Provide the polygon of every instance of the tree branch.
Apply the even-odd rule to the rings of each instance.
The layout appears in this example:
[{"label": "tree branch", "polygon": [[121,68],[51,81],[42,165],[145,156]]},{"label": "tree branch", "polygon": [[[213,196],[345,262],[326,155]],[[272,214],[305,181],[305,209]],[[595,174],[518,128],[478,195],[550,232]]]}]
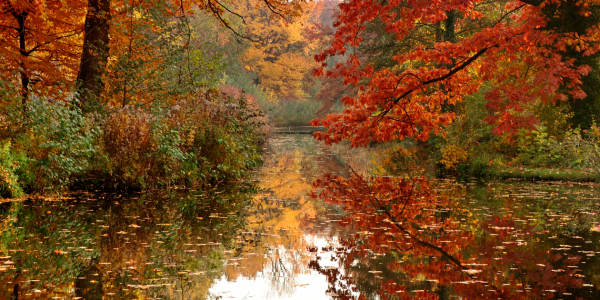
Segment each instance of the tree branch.
[{"label": "tree branch", "polygon": [[227,11],[232,14],[240,18],[245,25],[246,23],[246,22],[244,18],[239,14],[230,10],[230,9],[216,0],[213,0]]},{"label": "tree branch", "polygon": [[542,3],[546,1],[543,0],[521,0],[519,1],[533,6],[538,6],[542,4]]},{"label": "tree branch", "polygon": [[257,42],[257,41],[243,35],[239,33],[229,25],[227,21],[223,19],[223,18],[220,11],[213,6],[213,2],[211,1],[214,1],[220,5],[224,6],[214,0],[209,0],[208,3],[209,9],[216,15],[223,25],[231,31],[237,36],[243,39],[244,39],[248,40],[252,42]]},{"label": "tree branch", "polygon": [[280,12],[276,11],[276,7],[267,0],[263,0],[263,1],[267,6],[270,11],[275,14],[279,16],[284,19],[285,19],[285,16]]}]

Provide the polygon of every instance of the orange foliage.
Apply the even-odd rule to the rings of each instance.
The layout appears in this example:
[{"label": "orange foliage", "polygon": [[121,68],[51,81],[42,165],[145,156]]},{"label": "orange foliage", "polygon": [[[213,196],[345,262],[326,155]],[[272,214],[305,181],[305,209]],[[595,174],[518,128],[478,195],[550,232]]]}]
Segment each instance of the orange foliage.
[{"label": "orange foliage", "polygon": [[260,10],[252,10],[260,1],[249,0],[239,4],[238,11],[244,18],[245,24],[244,29],[248,38],[253,39],[253,45],[246,52],[242,60],[246,68],[257,73],[258,84],[265,89],[267,93],[273,93],[276,98],[294,100],[307,98],[305,84],[309,79],[310,70],[316,66],[312,58],[313,53],[318,41],[306,39],[305,34],[310,26],[309,22],[314,5],[310,4],[299,6],[304,11],[302,15],[295,17],[291,23],[286,20],[272,17],[267,8]]},{"label": "orange foliage", "polygon": [[[0,2],[0,75],[2,79],[10,81],[21,86],[24,102],[29,97],[29,88],[34,88],[36,93],[57,98],[56,89],[73,90],[79,69],[82,49],[84,25],[89,2],[85,0],[8,0]],[[150,83],[161,70],[161,64],[167,63],[164,51],[154,43],[149,43],[144,37],[151,36],[156,39],[167,38],[175,31],[165,31],[165,27],[192,15],[198,11],[207,11],[222,21],[224,25],[229,26],[223,15],[229,13],[228,5],[232,5],[232,1],[192,0],[180,1],[176,3],[139,0],[133,1],[111,1],[110,14],[110,54],[106,80],[108,95],[104,95],[108,103],[121,106],[130,103],[145,103],[152,99],[168,97],[176,104],[179,95],[168,94],[151,95],[156,89]],[[272,14],[284,17],[299,15],[301,1],[262,0],[257,2],[252,9],[263,6]],[[115,68],[115,62],[126,57],[131,62]],[[175,43],[184,48],[187,41],[180,39]],[[127,73],[129,68],[137,70],[135,76]],[[136,91],[127,91],[127,86],[136,86]]]},{"label": "orange foliage", "polygon": [[[485,120],[495,125],[494,133],[513,132],[518,128],[535,124],[535,118],[519,115],[524,105],[533,101],[554,102],[568,98],[558,90],[562,86],[575,100],[586,97],[580,86],[581,78],[590,72],[590,66],[577,66],[574,60],[566,58],[561,53],[572,49],[587,56],[600,51],[600,26],[589,27],[585,34],[561,33],[545,29],[547,22],[542,9],[556,3],[561,10],[559,0],[536,1],[510,1],[498,3],[479,0],[475,1],[383,1],[369,0],[350,0],[339,5],[341,11],[335,24],[337,31],[330,47],[315,57],[322,66],[313,71],[316,76],[341,77],[346,84],[358,85],[361,93],[354,97],[345,97],[342,101],[347,107],[344,113],[313,121],[313,125],[321,125],[329,128],[327,133],[317,133],[315,137],[328,143],[335,143],[349,138],[354,146],[364,145],[371,141],[386,141],[410,137],[425,141],[431,133],[440,133],[444,125],[449,125],[456,116],[453,112],[441,109],[446,104],[454,104],[479,91],[484,82],[492,82],[495,87],[487,92],[488,108],[497,112]],[[462,16],[456,23],[456,31],[462,34],[460,41],[415,41],[407,52],[397,54],[393,58],[402,68],[385,67],[377,70],[371,65],[365,65],[362,60],[352,49],[361,46],[364,42],[361,32],[365,30],[365,23],[377,20],[383,22],[386,31],[394,34],[397,40],[402,40],[417,32],[422,32],[449,18],[447,12],[457,12]],[[598,1],[586,0],[577,2],[581,19],[589,16],[588,7]],[[344,56],[346,60],[333,66],[327,66],[329,59],[336,56]]]},{"label": "orange foliage", "polygon": [[22,92],[26,98],[28,88],[33,88],[42,93],[56,96],[51,89],[68,87],[74,83],[78,71],[81,47],[81,42],[87,1],[81,0],[7,0],[0,3],[0,70],[0,77],[5,80],[20,81]]}]

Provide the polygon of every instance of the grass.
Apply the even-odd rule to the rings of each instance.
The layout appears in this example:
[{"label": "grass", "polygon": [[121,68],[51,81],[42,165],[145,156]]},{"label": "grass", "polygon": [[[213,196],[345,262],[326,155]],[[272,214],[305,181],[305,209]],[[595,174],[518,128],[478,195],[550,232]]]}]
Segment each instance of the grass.
[{"label": "grass", "polygon": [[490,170],[487,177],[502,179],[514,179],[519,178],[525,180],[558,181],[568,181],[591,182],[596,182],[600,181],[600,175],[590,172],[578,170],[562,169],[541,168],[511,167],[507,166],[501,169],[497,168]]}]

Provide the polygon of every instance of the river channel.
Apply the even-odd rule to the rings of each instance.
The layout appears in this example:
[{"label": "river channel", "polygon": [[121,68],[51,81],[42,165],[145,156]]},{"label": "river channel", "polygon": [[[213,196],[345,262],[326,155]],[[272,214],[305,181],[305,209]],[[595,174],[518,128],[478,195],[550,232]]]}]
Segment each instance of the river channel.
[{"label": "river channel", "polygon": [[458,181],[453,179],[401,179],[382,176],[370,180],[372,166],[368,150],[342,153],[317,142],[305,134],[276,134],[265,145],[264,163],[250,182],[220,183],[204,191],[172,188],[135,194],[105,193],[80,193],[57,198],[0,203],[0,299],[341,299],[600,299],[600,192],[596,184],[509,181],[499,182]]}]

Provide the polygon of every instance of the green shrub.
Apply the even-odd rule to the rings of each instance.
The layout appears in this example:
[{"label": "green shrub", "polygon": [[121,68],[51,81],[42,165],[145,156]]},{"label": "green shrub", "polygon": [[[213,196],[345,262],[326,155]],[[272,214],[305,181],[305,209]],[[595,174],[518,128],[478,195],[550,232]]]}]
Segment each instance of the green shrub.
[{"label": "green shrub", "polygon": [[83,114],[77,105],[77,100],[50,101],[33,95],[24,107],[19,100],[6,104],[0,114],[0,166],[0,196],[5,197],[17,197],[26,192],[42,193],[47,192],[57,192],[74,186],[86,188],[93,187],[135,189],[173,185],[198,185],[240,180],[248,176],[251,169],[260,164],[263,118],[261,111],[250,105],[242,93],[233,98],[215,90],[198,93],[197,98],[179,102],[174,105],[168,102],[154,103],[152,107],[141,107],[107,108],[101,117],[95,114]]},{"label": "green shrub", "polygon": [[525,165],[544,166],[558,162],[562,159],[560,146],[558,141],[554,136],[550,136],[546,131],[546,128],[543,124],[538,126],[535,130],[521,130],[519,133],[519,150],[518,157],[521,163]]},{"label": "green shrub", "polygon": [[504,161],[502,151],[510,151],[510,149],[503,140],[491,134],[491,126],[483,120],[488,115],[485,106],[487,102],[484,98],[484,91],[467,98],[465,102],[459,107],[454,107],[454,110],[459,112],[457,117],[453,124],[446,128],[447,136],[436,136],[430,139],[429,146],[435,150],[433,157],[442,172],[456,172],[480,177],[484,177],[490,174],[492,168],[498,165],[500,161]]},{"label": "green shrub", "polygon": [[97,152],[96,139],[101,132],[100,128],[92,123],[90,119],[85,117],[76,104],[76,100],[52,103],[42,98],[33,97],[26,105],[25,109],[19,108],[20,114],[15,114],[11,116],[13,124],[20,124],[20,131],[15,134],[15,148],[26,154],[29,159],[23,170],[23,183],[32,191],[55,191],[65,188],[79,176],[86,173],[91,168],[91,159]]},{"label": "green shrub", "polygon": [[469,174],[467,175],[483,178],[488,177],[494,174],[496,170],[504,167],[504,158],[502,154],[496,152],[490,151],[484,151],[481,150],[473,154],[472,153],[472,158],[467,161],[457,164],[457,171],[461,174]]},{"label": "green shrub", "polygon": [[219,108],[220,112],[202,127],[193,144],[193,161],[199,165],[203,178],[211,181],[230,180],[238,180],[249,175],[250,170],[260,164],[260,143],[263,137],[259,130],[262,125],[262,114],[259,110],[248,105],[244,97],[237,99],[229,99],[230,105]]},{"label": "green shrub", "polygon": [[24,163],[28,163],[26,157],[21,153],[18,154],[13,152],[10,141],[5,141],[0,144],[0,197],[9,198],[14,198],[23,196],[23,190],[20,183],[18,173],[19,173],[19,169]]},{"label": "green shrub", "polygon": [[518,146],[518,163],[525,165],[530,165],[538,167],[546,166],[563,167],[582,167],[586,150],[582,148],[586,143],[578,129],[574,130],[568,130],[560,137],[556,137],[549,134],[546,127],[542,124],[532,131],[522,130],[519,133]]},{"label": "green shrub", "polygon": [[585,132],[587,135],[586,139],[582,139],[578,141],[577,145],[583,155],[582,159],[585,167],[594,171],[597,176],[600,176],[600,128],[594,122],[591,127],[591,129]]}]

